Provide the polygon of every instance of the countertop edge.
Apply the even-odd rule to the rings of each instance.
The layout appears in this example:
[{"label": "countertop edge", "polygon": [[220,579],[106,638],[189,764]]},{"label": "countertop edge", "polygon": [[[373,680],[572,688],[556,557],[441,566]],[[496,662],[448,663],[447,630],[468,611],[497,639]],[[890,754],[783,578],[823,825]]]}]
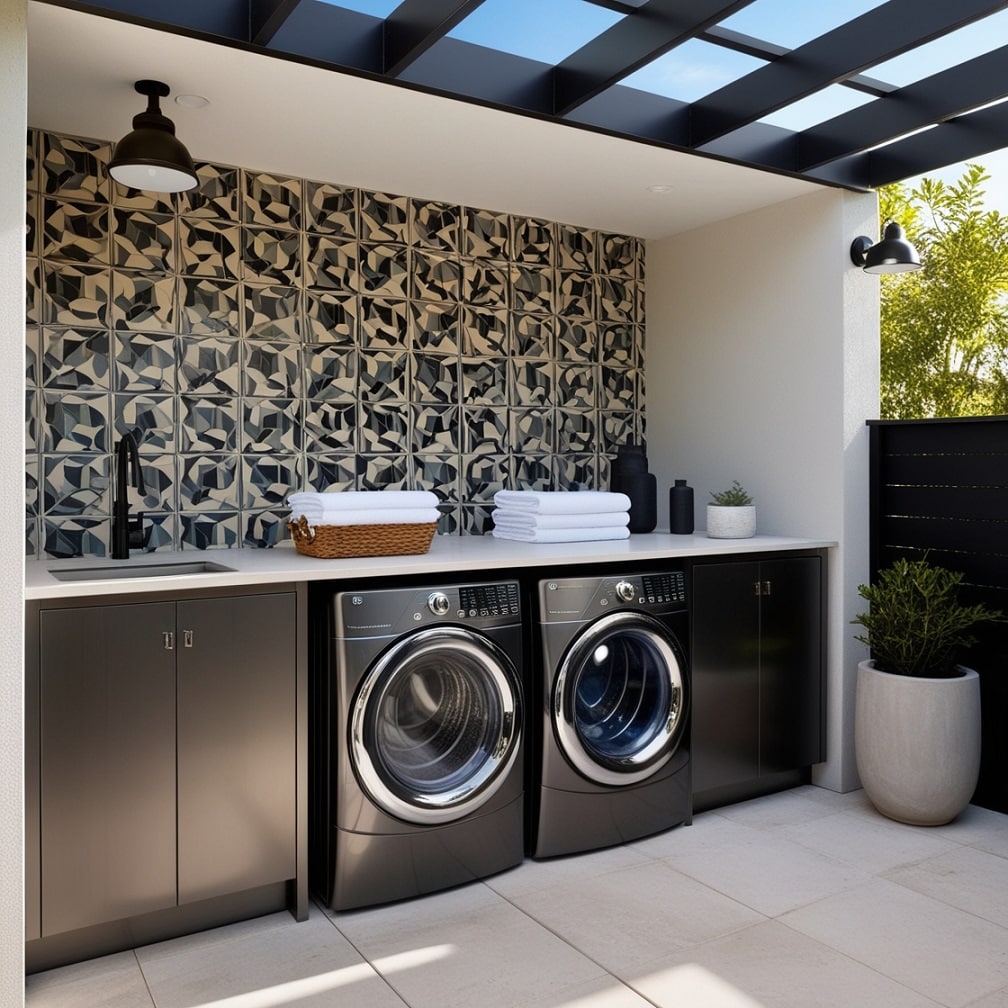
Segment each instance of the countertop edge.
[{"label": "countertop edge", "polygon": [[[504,571],[531,567],[550,567],[586,563],[611,563],[707,557],[837,547],[837,541],[760,535],[745,539],[712,539],[702,534],[687,536],[659,532],[632,536],[626,540],[553,544],[529,544],[497,539],[491,536],[435,536],[428,553],[419,555],[368,557],[326,560],[303,556],[288,546],[267,549],[196,550],[134,554],[128,562],[89,558],[30,560],[25,565],[24,601],[117,595],[141,595],[155,592],[231,588],[328,580],[422,575],[429,572],[433,580],[443,580],[446,574],[480,570]],[[57,580],[49,571],[53,568],[84,566],[159,565],[204,560],[232,567],[232,571],[150,577],[122,577],[66,582]]]}]

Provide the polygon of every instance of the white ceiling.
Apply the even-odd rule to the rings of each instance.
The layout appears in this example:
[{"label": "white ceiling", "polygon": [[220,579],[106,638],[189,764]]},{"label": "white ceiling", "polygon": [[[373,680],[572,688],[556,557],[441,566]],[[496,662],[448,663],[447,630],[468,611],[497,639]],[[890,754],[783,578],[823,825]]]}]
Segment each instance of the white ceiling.
[{"label": "white ceiling", "polygon": [[[164,80],[173,91],[162,107],[195,159],[543,218],[647,238],[663,238],[817,190],[814,184],[379,83],[36,2],[28,3],[29,125],[62,133],[114,141],[129,130],[132,117],[145,106],[131,85],[140,78]],[[210,99],[209,107],[197,111],[174,104],[177,94],[198,94]],[[648,191],[653,185],[672,186],[666,193]]]}]

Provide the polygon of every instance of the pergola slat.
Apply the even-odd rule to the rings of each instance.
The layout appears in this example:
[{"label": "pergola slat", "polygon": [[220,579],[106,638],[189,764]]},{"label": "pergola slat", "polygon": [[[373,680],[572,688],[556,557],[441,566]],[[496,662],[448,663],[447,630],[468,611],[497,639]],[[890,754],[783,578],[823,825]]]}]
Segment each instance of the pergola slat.
[{"label": "pergola slat", "polygon": [[554,114],[562,116],[651,61],[749,4],[753,0],[649,0],[556,66],[554,70]]},{"label": "pergola slat", "polygon": [[986,0],[891,0],[884,4],[833,30],[727,85],[692,105],[693,145],[699,147],[749,123],[756,121],[829,85],[876,64],[892,58],[1004,7],[1005,3]]}]

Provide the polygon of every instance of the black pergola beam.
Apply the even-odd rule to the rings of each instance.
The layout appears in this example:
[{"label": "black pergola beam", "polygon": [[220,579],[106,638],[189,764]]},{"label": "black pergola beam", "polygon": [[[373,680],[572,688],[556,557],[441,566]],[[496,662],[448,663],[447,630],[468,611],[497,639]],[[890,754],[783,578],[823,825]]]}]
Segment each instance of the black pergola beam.
[{"label": "black pergola beam", "polygon": [[883,186],[950,165],[979,158],[988,153],[1008,146],[1008,101],[1000,104],[958,117],[868,154],[867,182],[872,187]]},{"label": "black pergola beam", "polygon": [[[714,26],[700,33],[697,37],[701,40],[737,52],[770,62],[778,57],[788,54],[791,50],[784,46],[776,45],[754,37],[718,26]],[[881,97],[896,90],[896,86],[862,74],[857,74],[837,83],[855,90]]]},{"label": "black pergola beam", "polygon": [[895,138],[962,114],[1008,96],[1008,45],[898,90],[890,96],[852,110],[799,134],[797,138],[797,170],[806,171],[837,159],[883,144]]},{"label": "black pergola beam", "polygon": [[752,0],[650,0],[554,67],[554,115],[563,116],[651,61],[749,4]]},{"label": "black pergola beam", "polygon": [[481,0],[403,0],[384,22],[384,72],[394,78],[449,32],[461,21],[481,5]]},{"label": "black pergola beam", "polygon": [[278,31],[296,9],[301,0],[249,0],[249,41],[255,45],[267,46]]},{"label": "black pergola beam", "polygon": [[735,81],[692,105],[692,145],[699,147],[866,68],[894,57],[1005,7],[1006,3],[984,0],[890,0],[882,5]]}]

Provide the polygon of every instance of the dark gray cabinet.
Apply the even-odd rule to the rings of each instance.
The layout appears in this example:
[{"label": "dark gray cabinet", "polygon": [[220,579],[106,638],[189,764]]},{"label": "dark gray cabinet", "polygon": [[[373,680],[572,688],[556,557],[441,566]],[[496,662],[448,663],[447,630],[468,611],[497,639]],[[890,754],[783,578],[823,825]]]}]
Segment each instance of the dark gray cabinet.
[{"label": "dark gray cabinet", "polygon": [[39,612],[39,691],[41,935],[48,936],[296,877],[296,597],[292,592],[231,597],[43,609]]},{"label": "dark gray cabinet", "polygon": [[692,752],[694,795],[737,787],[743,795],[745,786],[818,763],[822,758],[822,558],[805,556],[698,564],[693,567],[692,685],[693,689]]},{"label": "dark gray cabinet", "polygon": [[177,622],[182,636],[178,650],[178,886],[180,903],[212,897],[295,876],[296,768],[295,731],[295,595],[285,594],[179,602]]}]

